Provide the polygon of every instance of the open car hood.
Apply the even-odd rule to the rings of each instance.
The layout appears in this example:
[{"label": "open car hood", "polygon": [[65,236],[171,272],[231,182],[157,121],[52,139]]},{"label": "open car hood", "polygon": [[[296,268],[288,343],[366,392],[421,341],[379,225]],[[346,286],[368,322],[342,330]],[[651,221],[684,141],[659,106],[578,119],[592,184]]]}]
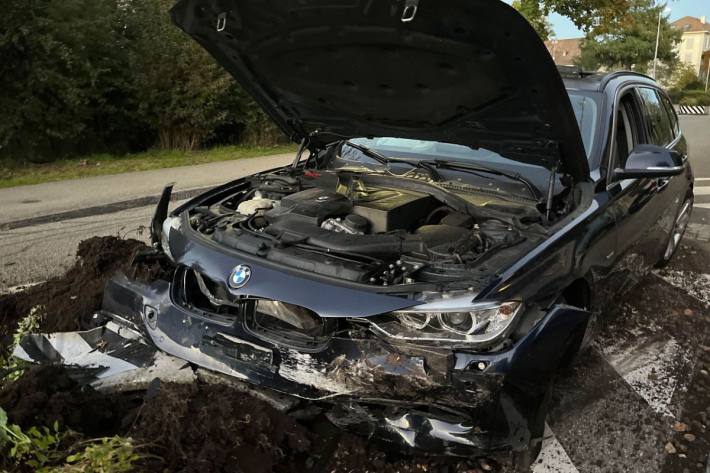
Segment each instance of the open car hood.
[{"label": "open car hood", "polygon": [[182,0],[172,9],[173,21],[208,50],[244,87],[289,137],[296,141],[307,137],[315,147],[341,138],[387,136],[436,141],[484,148],[522,162],[558,169],[581,181],[590,173],[581,137],[565,86],[541,39],[519,13],[500,0]]}]

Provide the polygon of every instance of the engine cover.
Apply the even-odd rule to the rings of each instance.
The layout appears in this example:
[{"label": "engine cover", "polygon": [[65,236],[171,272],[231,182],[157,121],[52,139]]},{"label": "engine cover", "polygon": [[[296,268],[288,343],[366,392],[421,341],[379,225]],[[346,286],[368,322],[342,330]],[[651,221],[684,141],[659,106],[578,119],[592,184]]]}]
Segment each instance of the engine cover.
[{"label": "engine cover", "polygon": [[351,213],[352,204],[348,198],[341,194],[334,192],[318,188],[311,188],[286,196],[281,199],[280,206],[269,211],[265,214],[270,223],[274,223],[285,215],[297,216],[299,220],[320,226],[326,218],[344,216]]},{"label": "engine cover", "polygon": [[382,233],[402,229],[411,231],[418,227],[421,221],[440,204],[432,196],[401,189],[393,189],[375,188],[353,193],[353,213],[366,218],[371,224],[371,233]]}]

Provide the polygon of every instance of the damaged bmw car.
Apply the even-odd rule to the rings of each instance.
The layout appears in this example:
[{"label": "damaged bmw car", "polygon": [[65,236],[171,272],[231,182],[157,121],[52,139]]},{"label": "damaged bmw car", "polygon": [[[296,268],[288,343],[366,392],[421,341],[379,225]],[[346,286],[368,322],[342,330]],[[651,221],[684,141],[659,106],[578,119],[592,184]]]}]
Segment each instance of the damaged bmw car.
[{"label": "damaged bmw car", "polygon": [[687,158],[687,145],[667,96],[651,78],[632,73],[586,74],[573,70],[559,71],[534,29],[510,6],[499,0],[308,0],[295,2],[240,0],[180,0],[172,11],[174,22],[208,51],[227,70],[299,148],[290,165],[232,181],[192,199],[168,214],[171,186],[164,191],[151,226],[154,253],[170,268],[169,277],[146,283],[118,275],[107,285],[101,315],[133,330],[163,352],[265,389],[324,406],[330,420],[340,427],[424,451],[452,455],[510,452],[519,469],[525,470],[539,453],[554,375],[588,345],[599,317],[637,270],[666,263],[674,254],[689,219],[693,200],[693,177]]}]

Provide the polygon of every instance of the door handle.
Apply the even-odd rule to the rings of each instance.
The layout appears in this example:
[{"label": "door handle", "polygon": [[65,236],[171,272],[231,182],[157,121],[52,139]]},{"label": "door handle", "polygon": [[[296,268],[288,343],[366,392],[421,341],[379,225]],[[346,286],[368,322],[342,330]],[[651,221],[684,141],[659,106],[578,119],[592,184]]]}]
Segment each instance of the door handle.
[{"label": "door handle", "polygon": [[658,178],[657,181],[657,192],[660,192],[664,190],[668,185],[670,181],[670,178]]}]

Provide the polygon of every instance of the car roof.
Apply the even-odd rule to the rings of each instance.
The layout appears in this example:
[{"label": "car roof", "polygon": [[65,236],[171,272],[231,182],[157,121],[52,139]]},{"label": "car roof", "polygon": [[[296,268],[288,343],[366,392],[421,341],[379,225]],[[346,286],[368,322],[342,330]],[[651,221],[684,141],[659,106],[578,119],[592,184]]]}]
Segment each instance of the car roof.
[{"label": "car roof", "polygon": [[575,66],[558,66],[558,70],[563,79],[565,86],[568,90],[579,90],[593,92],[602,92],[611,83],[623,83],[629,81],[642,82],[652,84],[657,84],[652,78],[646,75],[629,71],[618,71],[605,73],[599,72],[587,72]]}]

